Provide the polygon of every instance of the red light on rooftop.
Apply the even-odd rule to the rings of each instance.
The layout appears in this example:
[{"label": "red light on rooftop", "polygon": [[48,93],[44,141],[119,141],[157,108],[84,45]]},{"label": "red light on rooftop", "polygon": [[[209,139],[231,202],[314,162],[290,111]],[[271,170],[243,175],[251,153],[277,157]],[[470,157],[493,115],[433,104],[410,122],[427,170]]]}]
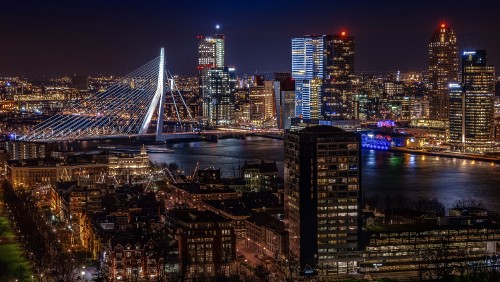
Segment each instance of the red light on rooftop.
[{"label": "red light on rooftop", "polygon": [[342,31],[341,34],[342,36],[346,36],[346,32],[344,31]]},{"label": "red light on rooftop", "polygon": [[443,22],[441,25],[441,28],[445,28],[446,26]]}]

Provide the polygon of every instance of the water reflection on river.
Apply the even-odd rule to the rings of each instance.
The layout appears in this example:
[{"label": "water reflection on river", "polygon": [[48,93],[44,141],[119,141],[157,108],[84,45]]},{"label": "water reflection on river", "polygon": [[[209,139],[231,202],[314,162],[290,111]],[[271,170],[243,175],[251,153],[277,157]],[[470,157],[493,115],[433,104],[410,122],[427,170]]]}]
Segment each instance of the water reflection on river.
[{"label": "water reflection on river", "polygon": [[[488,208],[500,211],[500,166],[485,162],[428,156],[394,153],[382,151],[364,150],[362,159],[363,187],[366,196],[377,195],[382,199],[387,195],[394,195],[402,192],[411,198],[426,197],[436,197],[448,207],[457,199],[461,197],[472,197],[482,200]],[[217,143],[203,142],[192,142],[167,145],[176,152],[150,154],[150,159],[154,162],[177,163],[186,174],[193,171],[195,165],[199,160],[201,169],[210,166],[222,169],[222,176],[227,177],[239,176],[239,169],[246,161],[273,160],[277,162],[279,173],[283,175],[283,141],[279,140],[256,137],[249,137],[245,140],[231,139],[221,140]]]}]

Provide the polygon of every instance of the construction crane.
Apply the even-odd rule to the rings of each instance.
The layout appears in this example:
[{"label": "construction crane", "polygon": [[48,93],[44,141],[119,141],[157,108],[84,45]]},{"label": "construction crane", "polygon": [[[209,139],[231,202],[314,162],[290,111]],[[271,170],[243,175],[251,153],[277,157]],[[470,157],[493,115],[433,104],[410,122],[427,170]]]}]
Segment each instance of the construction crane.
[{"label": "construction crane", "polygon": [[171,179],[174,184],[177,184],[177,180],[176,179],[168,168],[169,167],[165,167],[163,170],[163,171],[167,171],[168,175],[168,177],[169,175]]},{"label": "construction crane", "polygon": [[194,180],[197,174],[197,172],[199,169],[199,160],[196,164],[194,171],[190,177],[190,180]]}]

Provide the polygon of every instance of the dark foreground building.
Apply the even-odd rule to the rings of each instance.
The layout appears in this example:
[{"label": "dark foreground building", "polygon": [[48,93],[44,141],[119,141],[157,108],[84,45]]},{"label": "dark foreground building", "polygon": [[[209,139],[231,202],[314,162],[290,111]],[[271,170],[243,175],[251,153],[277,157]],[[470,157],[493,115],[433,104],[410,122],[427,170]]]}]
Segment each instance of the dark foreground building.
[{"label": "dark foreground building", "polygon": [[288,131],[285,137],[285,221],[289,234],[289,253],[296,258],[300,264],[301,275],[313,275],[318,268],[324,269],[326,273],[331,274],[337,273],[344,274],[354,272],[357,266],[357,259],[352,258],[359,250],[358,240],[361,229],[361,168],[359,163],[360,159],[360,139],[357,134],[346,132],[339,128],[327,126],[316,126],[303,129],[297,132]]}]

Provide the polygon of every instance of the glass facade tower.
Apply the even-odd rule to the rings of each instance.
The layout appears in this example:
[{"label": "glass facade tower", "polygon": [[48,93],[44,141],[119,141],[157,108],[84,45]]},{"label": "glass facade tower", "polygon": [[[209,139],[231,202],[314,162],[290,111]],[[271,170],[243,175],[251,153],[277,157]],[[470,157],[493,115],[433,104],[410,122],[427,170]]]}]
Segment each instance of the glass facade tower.
[{"label": "glass facade tower", "polygon": [[208,90],[209,84],[208,77],[209,79],[209,70],[213,68],[223,68],[224,64],[225,50],[224,46],[225,42],[225,35],[217,34],[214,36],[198,36],[198,62],[199,80],[200,110],[200,114],[206,123],[211,123],[211,105],[213,102]]},{"label": "glass facade tower", "polygon": [[234,68],[225,67],[223,68],[215,67],[207,70],[207,94],[210,98],[210,102],[208,105],[208,119],[210,124],[219,125],[229,125],[233,123],[234,119],[234,115],[236,92],[236,77]]},{"label": "glass facade tower", "polygon": [[307,119],[311,118],[311,111],[318,112],[319,109],[314,108],[321,104],[319,95],[310,92],[318,90],[313,87],[317,84],[311,80],[316,79],[323,80],[325,72],[325,35],[321,36],[306,36],[292,39],[292,76],[295,81],[295,116]]},{"label": "glass facade tower", "polygon": [[494,106],[495,84],[495,66],[487,66],[486,51],[482,50],[464,51],[462,55],[462,79],[461,92],[454,84],[450,84],[450,141],[453,149],[468,152],[482,152],[492,147],[494,135]]}]

